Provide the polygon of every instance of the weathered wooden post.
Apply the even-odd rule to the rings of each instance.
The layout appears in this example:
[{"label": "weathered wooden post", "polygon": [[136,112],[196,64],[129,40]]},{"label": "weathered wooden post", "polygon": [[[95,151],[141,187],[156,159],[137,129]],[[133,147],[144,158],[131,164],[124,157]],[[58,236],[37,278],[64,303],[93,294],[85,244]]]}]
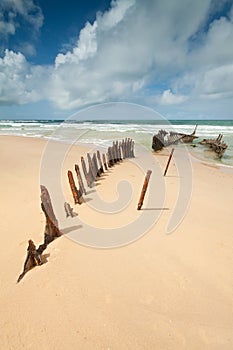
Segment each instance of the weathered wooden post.
[{"label": "weathered wooden post", "polygon": [[112,145],[111,148],[111,153],[113,165],[116,163],[116,158],[114,145]]},{"label": "weathered wooden post", "polygon": [[76,217],[78,214],[73,211],[73,209],[68,202],[65,202],[64,205],[64,207],[67,219],[70,215],[70,217]]},{"label": "weathered wooden post", "polygon": [[131,158],[135,158],[134,149],[134,144],[135,144],[133,140],[132,139],[131,146],[131,150],[130,155],[131,153]]},{"label": "weathered wooden post", "polygon": [[83,202],[81,193],[80,192],[76,187],[73,176],[72,172],[69,169],[68,173],[68,177],[70,186],[74,201],[75,204],[81,204]]},{"label": "weathered wooden post", "polygon": [[129,138],[128,141],[128,158],[132,157],[131,156],[131,143],[132,139]]},{"label": "weathered wooden post", "polygon": [[108,162],[109,160],[108,166],[111,167],[114,165],[113,156],[112,151],[112,147],[108,147]]},{"label": "weathered wooden post", "polygon": [[118,142],[117,140],[114,144],[114,148],[116,160],[117,164],[119,162],[118,147]]},{"label": "weathered wooden post", "polygon": [[145,178],[141,193],[138,204],[137,210],[140,210],[143,204],[144,198],[146,193],[150,178],[152,171],[150,170],[148,170],[146,175]]},{"label": "weathered wooden post", "polygon": [[114,164],[118,161],[116,159],[115,148],[115,143],[114,141],[111,147],[111,152],[113,164]]},{"label": "weathered wooden post", "polygon": [[105,154],[102,154],[104,167],[106,171],[108,170],[106,157]]},{"label": "weathered wooden post", "polygon": [[97,151],[96,154],[97,152],[97,157],[99,164],[99,170],[101,174],[104,173],[103,163],[102,162],[100,152],[98,149]]},{"label": "weathered wooden post", "polygon": [[117,163],[118,160],[117,159],[116,144],[114,141],[112,147],[114,159],[114,163]]},{"label": "weathered wooden post", "polygon": [[131,143],[132,139],[128,138],[127,145],[127,157],[130,158],[131,156]]},{"label": "weathered wooden post", "polygon": [[96,179],[97,174],[96,173],[91,157],[89,153],[87,153],[87,157],[89,166],[89,174],[91,177],[92,178],[92,182],[94,182]]},{"label": "weathered wooden post", "polygon": [[27,251],[28,251],[26,259],[24,265],[23,271],[18,278],[17,283],[19,283],[22,278],[23,278],[25,274],[35,266],[41,265],[42,263],[41,256],[36,249],[36,247],[33,241],[31,240],[28,241],[28,246]]},{"label": "weathered wooden post", "polygon": [[54,213],[49,193],[46,187],[42,185],[40,186],[41,190],[41,207],[45,215],[46,219],[46,225],[44,234],[45,236],[45,243],[47,244],[53,240],[57,237],[61,236],[62,234],[58,227],[58,222]]},{"label": "weathered wooden post", "polygon": [[75,165],[75,170],[76,172],[79,185],[79,189],[81,193],[81,195],[85,194],[86,196],[86,191],[84,186],[81,174],[79,167],[76,163]]},{"label": "weathered wooden post", "polygon": [[106,154],[107,158],[108,169],[109,168],[111,168],[112,167],[110,153],[110,147],[108,147],[108,150]]},{"label": "weathered wooden post", "polygon": [[174,147],[171,151],[171,152],[168,159],[166,167],[164,173],[164,175],[165,177],[167,172],[171,159],[174,152]]},{"label": "weathered wooden post", "polygon": [[85,162],[84,157],[81,157],[81,162],[84,175],[86,179],[87,186],[90,188],[93,186],[93,182],[91,177],[87,171],[86,165]]},{"label": "weathered wooden post", "polygon": [[125,140],[123,139],[121,143],[122,154],[122,158],[125,159]]},{"label": "weathered wooden post", "polygon": [[122,146],[122,142],[119,142],[119,148],[118,149],[120,160],[121,162],[123,159]]},{"label": "weathered wooden post", "polygon": [[128,140],[126,137],[125,142],[125,158],[128,158]]},{"label": "weathered wooden post", "polygon": [[40,245],[37,250],[33,241],[31,240],[28,241],[27,256],[24,265],[23,271],[19,277],[17,281],[18,283],[22,279],[27,272],[35,266],[43,264],[41,257],[42,253],[46,249],[48,244],[56,238],[61,236],[62,234],[58,227],[58,222],[54,213],[51,200],[49,193],[47,189],[44,185],[40,185],[41,193],[41,207],[45,216],[46,220],[46,224],[44,234],[44,243]]},{"label": "weathered wooden post", "polygon": [[95,171],[96,177],[100,177],[101,175],[101,173],[99,169],[97,160],[96,153],[94,153],[92,159],[92,161],[93,167]]}]

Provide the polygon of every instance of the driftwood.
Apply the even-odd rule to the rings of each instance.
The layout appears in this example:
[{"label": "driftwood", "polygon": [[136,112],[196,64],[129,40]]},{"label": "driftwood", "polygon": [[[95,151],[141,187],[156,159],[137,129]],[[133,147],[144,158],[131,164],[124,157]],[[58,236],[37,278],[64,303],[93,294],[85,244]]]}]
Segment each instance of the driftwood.
[{"label": "driftwood", "polygon": [[145,178],[141,193],[138,204],[137,210],[140,210],[143,204],[144,198],[146,193],[150,178],[152,171],[150,170],[148,170],[146,175]]},{"label": "driftwood", "polygon": [[76,217],[78,214],[73,211],[74,210],[70,205],[69,203],[65,202],[64,205],[64,207],[67,219],[69,217]]},{"label": "driftwood", "polygon": [[76,163],[75,165],[75,169],[79,185],[79,190],[81,193],[81,195],[85,194],[86,196],[86,191],[84,185],[81,174],[79,167]]},{"label": "driftwood", "polygon": [[28,246],[27,251],[28,251],[26,259],[24,265],[23,271],[18,278],[17,283],[21,281],[25,274],[34,267],[42,264],[41,253],[38,252],[34,243],[32,240],[29,240],[28,242]]},{"label": "driftwood", "polygon": [[69,169],[68,173],[68,177],[70,186],[74,201],[75,204],[82,204],[83,201],[81,192],[76,187],[73,176],[72,172]]},{"label": "driftwood", "polygon": [[166,176],[167,171],[169,167],[171,159],[172,159],[172,156],[174,152],[174,147],[171,151],[171,152],[168,159],[164,173],[164,176]]}]

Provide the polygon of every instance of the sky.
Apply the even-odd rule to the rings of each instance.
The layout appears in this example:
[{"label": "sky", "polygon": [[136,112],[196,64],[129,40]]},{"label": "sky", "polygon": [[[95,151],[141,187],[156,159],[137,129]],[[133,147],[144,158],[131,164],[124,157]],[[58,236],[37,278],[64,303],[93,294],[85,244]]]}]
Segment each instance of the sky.
[{"label": "sky", "polygon": [[170,119],[233,119],[233,0],[97,0],[88,1],[82,0],[0,0],[0,119],[63,119],[84,108],[97,104],[111,102],[130,102],[149,107]]}]

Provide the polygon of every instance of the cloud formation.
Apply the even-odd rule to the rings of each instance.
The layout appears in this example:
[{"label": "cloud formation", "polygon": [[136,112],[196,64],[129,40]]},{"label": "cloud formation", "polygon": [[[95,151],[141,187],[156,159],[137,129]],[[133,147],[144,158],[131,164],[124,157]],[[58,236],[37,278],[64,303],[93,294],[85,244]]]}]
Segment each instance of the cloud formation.
[{"label": "cloud formation", "polygon": [[156,101],[158,104],[165,105],[173,105],[180,104],[184,102],[189,98],[186,96],[181,95],[172,93],[173,92],[169,89],[167,90],[165,90],[161,96],[157,96]]},{"label": "cloud formation", "polygon": [[[61,109],[75,109],[95,103],[113,101],[150,102],[155,108],[160,105],[165,106],[188,104],[211,100],[226,99],[232,97],[233,91],[233,70],[232,66],[233,56],[232,40],[233,36],[233,6],[227,16],[217,16],[229,1],[201,0],[179,0],[173,1],[167,0],[147,1],[133,0],[113,0],[110,9],[103,13],[98,13],[93,23],[88,22],[80,32],[74,47],[65,53],[58,53],[53,66],[49,67],[31,66],[22,54],[6,51],[5,56],[0,61],[0,86],[5,86],[0,92],[0,101],[7,103],[25,103],[46,97],[57,107]],[[16,10],[24,15],[38,29],[42,24],[42,17],[30,17],[30,9],[34,5],[32,0],[23,1],[4,0],[4,3],[24,4],[24,8]],[[8,20],[9,26],[4,29],[10,34],[16,29],[16,22]]]},{"label": "cloud formation", "polygon": [[33,30],[38,31],[42,27],[44,18],[40,7],[35,4],[33,0],[1,0],[0,5],[0,38],[6,38],[10,35],[14,35],[17,29],[20,25],[20,18],[30,24]]},{"label": "cloud formation", "polygon": [[22,104],[39,101],[41,99],[42,99],[45,91],[43,87],[47,77],[46,71],[49,70],[39,66],[31,66],[27,61],[23,54],[19,53],[15,53],[12,51],[6,50],[3,58],[0,58],[0,103],[4,105],[5,104]]}]

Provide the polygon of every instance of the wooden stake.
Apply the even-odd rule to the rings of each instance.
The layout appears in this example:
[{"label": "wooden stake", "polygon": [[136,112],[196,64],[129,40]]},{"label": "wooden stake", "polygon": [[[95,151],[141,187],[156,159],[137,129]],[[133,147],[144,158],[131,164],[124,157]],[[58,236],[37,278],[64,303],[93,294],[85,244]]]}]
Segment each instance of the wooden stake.
[{"label": "wooden stake", "polygon": [[79,167],[76,163],[75,166],[75,170],[76,172],[79,185],[79,189],[82,195],[85,194],[86,196],[86,191],[84,186],[81,174]]},{"label": "wooden stake", "polygon": [[164,173],[164,175],[165,177],[167,172],[171,159],[174,152],[174,147],[171,151],[171,152],[168,159],[166,167]]},{"label": "wooden stake", "polygon": [[70,186],[74,201],[75,204],[81,204],[82,202],[82,197],[80,191],[77,190],[74,180],[72,172],[69,169],[68,173],[68,177]]},{"label": "wooden stake", "polygon": [[152,171],[150,170],[148,170],[146,175],[145,178],[141,193],[140,198],[138,204],[137,210],[140,210],[143,204],[144,199],[148,185],[149,181]]}]

